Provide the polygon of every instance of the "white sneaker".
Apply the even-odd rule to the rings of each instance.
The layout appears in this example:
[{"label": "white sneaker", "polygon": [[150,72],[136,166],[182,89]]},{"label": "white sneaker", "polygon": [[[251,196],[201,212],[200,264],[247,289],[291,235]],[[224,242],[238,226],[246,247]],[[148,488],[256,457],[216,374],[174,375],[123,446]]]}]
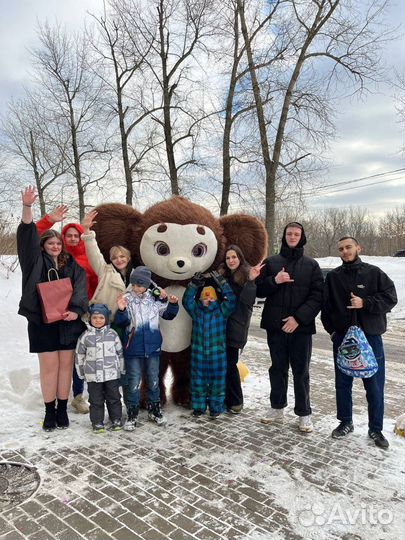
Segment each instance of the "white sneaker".
[{"label": "white sneaker", "polygon": [[284,409],[278,409],[270,408],[270,410],[267,416],[263,418],[260,419],[260,422],[264,424],[271,424],[274,422],[278,421],[282,421],[284,417]]},{"label": "white sneaker", "polygon": [[124,428],[122,428],[126,431],[134,431],[136,427],[137,423],[137,419],[130,419],[132,420],[127,420],[124,425]]},{"label": "white sneaker", "polygon": [[303,416],[299,417],[299,431],[308,433],[313,431],[313,425],[311,419],[312,418],[308,415],[309,416]]},{"label": "white sneaker", "polygon": [[85,414],[89,413],[89,408],[88,404],[83,397],[82,394],[77,394],[71,402],[71,406],[76,412],[81,414]]}]

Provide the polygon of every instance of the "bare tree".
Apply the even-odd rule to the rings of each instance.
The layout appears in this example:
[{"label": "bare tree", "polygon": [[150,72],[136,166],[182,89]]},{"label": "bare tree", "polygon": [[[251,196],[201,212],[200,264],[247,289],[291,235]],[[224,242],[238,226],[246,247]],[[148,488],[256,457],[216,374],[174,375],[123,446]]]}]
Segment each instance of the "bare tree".
[{"label": "bare tree", "polygon": [[70,36],[58,26],[51,27],[47,23],[39,26],[39,36],[40,46],[32,51],[34,61],[36,79],[47,97],[50,120],[59,122],[69,134],[69,153],[67,157],[70,161],[70,172],[75,180],[77,192],[80,220],[85,214],[85,194],[89,186],[96,184],[108,174],[110,154],[106,141],[102,139],[100,127],[97,122],[100,111],[99,104],[102,87],[100,80],[95,79],[89,67],[89,44],[84,33]]},{"label": "bare tree", "polygon": [[[156,137],[155,129],[149,125],[145,135],[134,131],[155,112],[161,110],[161,106],[153,104],[153,89],[147,92],[148,81],[144,78],[145,59],[150,53],[154,40],[153,35],[149,41],[126,24],[126,18],[128,6],[126,2],[109,1],[109,11],[104,10],[104,14],[98,17],[94,16],[98,26],[101,43],[94,43],[95,49],[105,65],[113,71],[111,79],[109,70],[101,70],[105,88],[113,94],[113,101],[111,105],[113,115],[118,120],[120,139],[120,149],[122,156],[126,188],[126,203],[132,206],[134,194],[134,180],[133,175],[150,152],[163,142]],[[135,135],[135,143],[131,142],[131,135]]]},{"label": "bare tree", "polygon": [[21,168],[20,177],[25,166],[28,168],[28,176],[25,180],[35,185],[37,190],[41,215],[46,214],[46,192],[56,180],[65,175],[69,168],[67,157],[68,138],[57,132],[57,125],[46,121],[46,104],[40,95],[28,94],[25,98],[17,101],[12,101],[9,105],[6,118],[2,121],[1,128],[4,139],[4,148],[12,159],[16,159]]},{"label": "bare tree", "polygon": [[379,220],[379,252],[383,255],[393,255],[396,251],[405,249],[405,207],[404,205],[387,212],[385,216]]},{"label": "bare tree", "polygon": [[146,57],[149,68],[159,86],[162,114],[155,114],[153,117],[163,131],[167,166],[167,175],[170,180],[171,194],[179,194],[182,190],[179,182],[180,172],[184,173],[189,167],[197,164],[195,149],[201,123],[207,116],[203,108],[198,105],[197,97],[192,97],[196,84],[193,77],[193,70],[199,66],[196,57],[197,50],[201,53],[204,49],[204,40],[210,33],[211,27],[208,23],[213,0],[150,0],[146,2],[139,0],[116,0],[126,12],[127,28],[131,28],[151,45],[151,54]]},{"label": "bare tree", "polygon": [[[268,232],[270,245],[274,234],[275,209],[280,168],[288,173],[300,162],[305,160],[311,154],[303,143],[297,144],[294,132],[302,130],[316,141],[321,141],[323,126],[325,139],[331,133],[333,124],[328,109],[328,98],[337,93],[340,83],[345,83],[344,92],[350,84],[351,93],[361,92],[367,83],[377,80],[381,74],[378,58],[379,47],[383,41],[391,37],[382,25],[381,18],[385,4],[384,0],[370,0],[367,9],[350,0],[286,0],[269,3],[267,9],[272,15],[274,31],[271,35],[272,47],[277,40],[280,28],[283,44],[287,35],[291,38],[283,55],[285,59],[283,73],[269,71],[266,83],[278,88],[279,94],[268,114],[272,113],[271,124],[266,116],[261,89],[263,83],[258,80],[258,62],[253,54],[255,50],[248,27],[244,0],[237,0],[256,108],[265,177],[266,228]],[[320,128],[314,127],[320,122]]]}]

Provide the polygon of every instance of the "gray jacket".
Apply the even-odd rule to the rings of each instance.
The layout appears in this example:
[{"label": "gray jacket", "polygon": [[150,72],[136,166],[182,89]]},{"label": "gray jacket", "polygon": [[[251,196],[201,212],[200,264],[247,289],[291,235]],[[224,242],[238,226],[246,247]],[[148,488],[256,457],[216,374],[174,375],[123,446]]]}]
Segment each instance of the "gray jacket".
[{"label": "gray jacket", "polygon": [[98,330],[88,324],[88,329],[81,335],[78,341],[75,352],[75,365],[79,378],[84,379],[88,382],[102,382],[119,379],[122,373],[125,373],[122,343],[116,332],[107,325]]}]

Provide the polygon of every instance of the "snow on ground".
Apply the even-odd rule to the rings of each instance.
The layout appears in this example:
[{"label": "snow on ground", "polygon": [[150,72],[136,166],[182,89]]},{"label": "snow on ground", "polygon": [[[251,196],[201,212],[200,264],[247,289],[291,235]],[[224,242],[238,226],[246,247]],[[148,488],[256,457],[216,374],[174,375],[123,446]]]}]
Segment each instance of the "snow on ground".
[{"label": "snow on ground", "polygon": [[[12,273],[8,269],[16,257],[3,257],[0,261],[0,311],[3,315],[0,319],[0,340],[2,344],[0,355],[0,433],[8,433],[13,439],[13,428],[8,425],[11,411],[13,418],[13,423],[27,423],[27,410],[35,411],[31,420],[32,425],[41,421],[43,404],[39,386],[39,375],[37,355],[28,353],[27,323],[25,318],[18,315],[17,311],[21,293],[21,275],[19,267]],[[362,257],[365,261],[380,267],[392,278],[396,285],[399,301],[389,317],[389,325],[397,326],[401,334],[404,330],[405,310],[405,258],[381,257]],[[341,262],[339,258],[330,257],[318,260],[322,267],[336,267]],[[30,440],[33,431],[29,429],[19,434],[18,438],[21,445],[26,442],[28,446],[34,442]],[[251,344],[267,350],[265,343],[259,341]],[[58,437],[62,444],[66,442],[63,437]]]},{"label": "snow on ground", "polygon": [[[0,260],[0,338],[2,345],[0,352],[0,449],[26,448],[28,460],[30,453],[43,447],[57,451],[65,447],[76,447],[95,444],[87,415],[71,415],[72,427],[80,433],[80,437],[72,437],[73,431],[59,432],[56,436],[42,432],[40,428],[43,411],[43,406],[39,383],[38,363],[37,356],[28,352],[27,325],[25,318],[17,315],[21,289],[21,275],[19,269],[14,272],[7,272],[7,259]],[[295,532],[306,538],[327,538],[334,534],[341,538],[344,533],[338,513],[344,508],[353,508],[353,500],[350,494],[343,493],[339,494],[326,493],[322,488],[326,471],[319,470],[319,487],[313,483],[308,483],[300,471],[285,467],[269,460],[255,461],[251,451],[245,450],[231,455],[206,449],[197,456],[185,457],[184,464],[191,466],[197,462],[209,466],[220,465],[224,482],[233,482],[240,478],[248,477],[258,483],[263,491],[275,497],[279,505],[288,510],[291,522],[297,525]],[[382,464],[387,470],[381,494],[394,516],[400,516],[404,513],[395,494],[403,491],[403,479],[391,472],[396,470],[396,464],[403,460],[403,442],[387,430],[386,434],[391,446],[390,452],[384,454]],[[389,318],[389,324],[400,334],[404,332],[405,306],[405,259],[385,257],[362,257],[365,261],[380,266],[396,283],[399,301]],[[170,429],[161,431],[157,441],[155,429],[142,429],[142,437],[146,448],[150,444],[165,449],[181,436],[186,420],[182,411],[170,404],[165,411],[170,420]],[[261,366],[249,365],[251,373],[244,384],[245,406],[250,409],[264,408],[263,396],[268,395],[268,378]],[[128,469],[134,480],[143,482],[162,471],[162,467],[145,456],[138,456],[136,471]],[[358,538],[373,537],[373,529],[368,516],[363,520],[356,517],[352,531]],[[316,418],[316,431],[326,438],[336,424],[335,417]],[[247,347],[248,352],[268,355],[265,339],[251,339]],[[366,477],[368,486],[374,483],[372,470],[364,460],[357,483],[361,484]],[[364,402],[360,414],[355,415],[355,422],[360,431],[367,432],[367,420],[366,407]],[[358,458],[372,450],[366,437],[359,440]],[[339,265],[341,259],[328,258],[319,260],[323,267]],[[62,484],[55,483],[52,488],[55,494],[63,495],[64,488]],[[399,522],[393,526],[400,538],[403,524]],[[86,478],[78,478],[77,490],[86,485]],[[330,362],[330,358],[314,356],[313,361]],[[327,470],[328,480],[334,476],[333,463]],[[369,511],[370,505],[366,508],[362,502],[358,512]],[[288,417],[290,422],[297,421],[290,410]],[[294,460],[294,447],[289,452],[289,460]],[[249,536],[249,540],[265,540],[259,536]],[[120,434],[111,444],[119,444]]]}]

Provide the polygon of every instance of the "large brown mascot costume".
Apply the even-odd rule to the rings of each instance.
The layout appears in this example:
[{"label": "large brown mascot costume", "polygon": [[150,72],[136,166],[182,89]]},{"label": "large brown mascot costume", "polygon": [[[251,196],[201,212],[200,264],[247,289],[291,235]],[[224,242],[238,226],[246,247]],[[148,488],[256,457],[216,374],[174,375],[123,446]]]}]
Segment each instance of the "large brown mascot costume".
[{"label": "large brown mascot costume", "polygon": [[174,402],[181,405],[188,405],[190,401],[189,391],[191,319],[180,304],[186,285],[196,272],[204,272],[216,269],[223,260],[226,247],[231,244],[237,244],[242,250],[248,262],[252,265],[258,264],[264,257],[267,244],[266,232],[261,222],[252,216],[242,214],[230,215],[217,219],[206,209],[178,195],[168,200],[154,205],[143,214],[127,205],[111,203],[98,206],[97,222],[94,226],[99,247],[107,261],[110,246],[123,245],[131,251],[133,265],[143,264],[150,268],[158,285],[165,288],[168,294],[173,294],[179,297],[180,311],[173,321],[160,320],[163,339],[161,358],[161,400],[164,404],[166,400],[164,377],[170,363],[173,377],[172,396]]}]

